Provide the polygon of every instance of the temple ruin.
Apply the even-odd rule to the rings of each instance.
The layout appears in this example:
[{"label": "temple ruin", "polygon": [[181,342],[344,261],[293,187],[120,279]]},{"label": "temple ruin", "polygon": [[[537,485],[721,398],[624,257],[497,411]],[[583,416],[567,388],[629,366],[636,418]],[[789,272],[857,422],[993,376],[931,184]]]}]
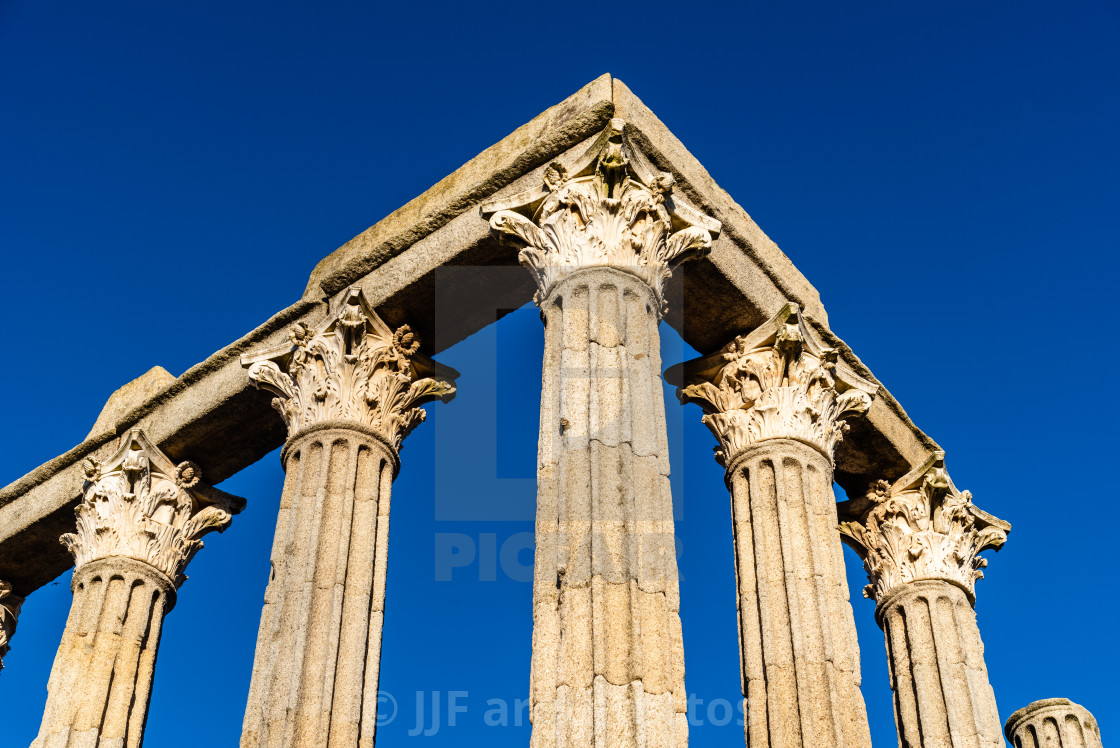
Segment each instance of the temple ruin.
[{"label": "temple ruin", "polygon": [[[662,375],[692,404],[715,436],[732,508],[746,745],[752,748],[867,748],[871,743],[842,543],[861,555],[887,647],[899,744],[905,748],[996,748],[1005,742],[973,605],[986,552],[1004,545],[1011,525],[981,509],[949,476],[949,459],[834,331],[810,282],[623,83],[605,75],[548,110],[319,262],[299,300],[177,378],[158,367],[114,393],[85,441],[0,490],[0,657],[8,651],[22,608],[35,605],[34,591],[72,567],[73,607],[55,660],[36,748],[140,747],[162,625],[203,534],[229,526],[246,502],[212,487],[281,446],[285,478],[240,745],[244,748],[372,748],[386,592],[390,499],[403,439],[425,419],[421,405],[454,397],[456,372],[438,363],[439,352],[494,321],[493,308],[515,309],[532,300],[540,308],[544,339],[536,507],[530,707],[533,748],[682,748],[688,745],[683,645]],[[1046,699],[1019,710],[1005,724],[1015,748],[1101,746],[1092,714],[1066,699]],[[662,362],[658,331],[664,320],[704,357]],[[450,265],[470,280],[437,291],[454,315],[437,317],[435,272]],[[834,483],[850,497],[838,505]]]}]

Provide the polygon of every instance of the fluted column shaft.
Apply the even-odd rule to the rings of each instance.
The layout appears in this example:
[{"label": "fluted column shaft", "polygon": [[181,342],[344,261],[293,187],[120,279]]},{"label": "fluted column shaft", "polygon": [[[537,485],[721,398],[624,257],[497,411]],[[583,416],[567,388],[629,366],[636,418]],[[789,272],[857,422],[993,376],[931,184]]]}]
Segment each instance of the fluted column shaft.
[{"label": "fluted column shaft", "polygon": [[535,298],[546,326],[540,425],[531,707],[533,748],[581,746],[600,748],[682,748],[687,745],[687,712],[665,416],[660,381],[659,318],[665,308],[664,285],[676,265],[707,253],[721,225],[675,194],[672,174],[649,172],[649,163],[628,139],[625,121],[614,118],[581,157],[546,167],[541,186],[480,208],[493,233],[523,245],[517,258],[533,275],[539,288]]},{"label": "fluted column shaft", "polygon": [[96,560],[78,569],[71,580],[74,599],[48,683],[48,697],[43,720],[34,748],[136,748],[141,745],[152,686],[156,658],[164,616],[174,606],[175,590],[171,580],[145,563],[124,557]]},{"label": "fluted column shaft", "polygon": [[1005,730],[1008,739],[1015,748],[1103,748],[1098,724],[1090,712],[1080,705],[1063,698],[1038,700],[1012,714],[1006,723]]},{"label": "fluted column shaft", "polygon": [[869,746],[870,740],[865,708],[860,689],[859,651],[838,536],[831,462],[817,450],[788,438],[760,442],[735,457],[727,476],[731,492],[736,565],[742,681],[746,716],[746,743],[752,748],[799,746]]},{"label": "fluted column shaft", "polygon": [[299,433],[284,447],[285,480],[271,557],[272,573],[266,593],[241,746],[372,746],[376,728],[377,693],[385,595],[390,490],[396,467],[396,453],[373,434],[344,424],[328,424]]},{"label": "fluted column shaft", "polygon": [[545,331],[538,468],[537,541],[534,589],[534,624],[531,686],[532,744],[535,748],[567,746],[675,748],[687,746],[687,709],[664,404],[661,391],[657,301],[649,286],[630,274],[609,268],[580,269],[555,285],[540,305]]},{"label": "fluted column shaft", "polygon": [[983,647],[974,611],[966,593],[957,585],[945,580],[925,579],[895,587],[878,605],[876,617],[885,634],[897,727],[901,748],[998,748],[1003,745],[998,713],[983,654]]},{"label": "fluted column shaft", "polygon": [[1011,525],[975,507],[970,492],[957,490],[945,469],[943,452],[939,451],[892,484],[884,480],[874,482],[865,497],[848,499],[840,508],[841,516],[853,518],[838,525],[844,540],[862,557],[870,580],[863,594],[876,600],[876,619],[885,634],[900,748],[996,748],[1002,744],[998,714],[983,655],[983,648],[973,608],[976,581],[988,562],[978,554],[987,549],[999,549],[1004,544]]},{"label": "fluted column shaft", "polygon": [[720,442],[715,457],[725,468],[732,501],[746,742],[750,748],[870,748],[870,732],[860,686],[859,651],[845,573],[833,489],[833,454],[847,427],[847,419],[865,414],[878,388],[841,363],[837,350],[823,346],[803,320],[798,305],[790,303],[752,332],[734,339],[716,353],[687,362],[671,370],[683,402],[696,402],[706,411],[702,419]]},{"label": "fluted column shaft", "polygon": [[377,724],[377,697],[385,595],[390,495],[402,439],[425,418],[422,403],[450,399],[455,389],[449,381],[428,377],[436,365],[418,352],[420,343],[407,324],[392,332],[356,288],[349,288],[314,328],[298,322],[289,329],[291,344],[242,358],[252,382],[277,396],[272,403],[284,419],[290,436],[281,455],[286,474],[271,557],[271,574],[265,597],[241,741],[242,748],[373,748]]},{"label": "fluted column shaft", "polygon": [[173,606],[177,589],[185,580],[184,569],[203,544],[200,538],[208,532],[224,530],[246,502],[202,483],[200,467],[189,460],[175,465],[137,428],[123,436],[116,452],[103,464],[89,457],[81,464],[86,478],[76,511],[76,531],[60,537],[75,559],[72,607],[48,683],[48,700],[34,748],[138,748],[142,743],[163,619]]}]

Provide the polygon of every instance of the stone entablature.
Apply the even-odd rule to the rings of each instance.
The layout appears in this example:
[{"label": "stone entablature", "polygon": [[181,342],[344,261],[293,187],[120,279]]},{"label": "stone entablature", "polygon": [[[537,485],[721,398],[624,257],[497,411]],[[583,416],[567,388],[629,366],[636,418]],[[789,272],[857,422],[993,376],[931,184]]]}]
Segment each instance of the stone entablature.
[{"label": "stone entablature", "polygon": [[788,438],[808,444],[832,460],[835,449],[847,429],[846,419],[866,413],[878,388],[838,361],[838,351],[818,344],[807,327],[797,304],[787,303],[779,313],[750,334],[737,337],[716,354],[684,363],[683,370],[669,375],[685,383],[677,392],[682,401],[697,403],[706,411],[702,419],[720,443],[715,455],[720,464],[729,467],[736,456],[752,445],[768,439]]},{"label": "stone entablature", "polygon": [[276,395],[272,402],[283,418],[290,438],[310,427],[334,421],[354,423],[373,431],[387,445],[398,452],[404,437],[426,417],[419,405],[436,400],[450,401],[455,389],[451,381],[435,377],[435,363],[418,353],[420,342],[407,324],[393,332],[369,305],[360,289],[350,288],[344,293],[336,309],[314,328],[298,322],[290,327],[290,345],[259,354],[242,357],[242,364],[249,368],[249,379],[258,387]]},{"label": "stone entablature", "polygon": [[117,451],[102,464],[89,457],[82,464],[86,480],[82,488],[82,499],[76,510],[77,531],[62,536],[61,541],[73,556],[76,570],[99,558],[128,557],[148,564],[163,574],[178,587],[185,581],[184,569],[203,544],[200,537],[214,530],[223,531],[245,506],[245,500],[201,483],[201,470],[194,462],[186,461],[177,465],[152,444],[141,429],[133,429],[124,436]]},{"label": "stone entablature", "polygon": [[613,118],[594,145],[571,170],[555,161],[544,172],[543,186],[502,202],[482,206],[482,216],[489,216],[492,232],[515,237],[527,245],[519,253],[519,262],[531,270],[538,285],[536,300],[539,306],[559,281],[576,271],[597,267],[611,267],[636,275],[652,289],[658,300],[658,313],[664,310],[663,288],[674,266],[710,252],[712,238],[720,233],[720,223],[685,204],[673,192],[675,177],[665,172],[643,174],[640,165],[625,155],[623,136],[625,121]]},{"label": "stone entablature", "polygon": [[841,523],[840,530],[843,539],[863,558],[870,582],[864,590],[864,595],[881,603],[894,590],[904,584],[925,579],[941,579],[961,587],[974,601],[976,580],[982,578],[987,561],[979,555],[984,549],[998,550],[1006,541],[1011,525],[981,510],[973,504],[970,491],[957,491],[944,467],[944,452],[937,452],[923,464],[892,484],[882,480],[874,483],[865,499],[845,502],[841,516],[853,516],[859,519]]}]

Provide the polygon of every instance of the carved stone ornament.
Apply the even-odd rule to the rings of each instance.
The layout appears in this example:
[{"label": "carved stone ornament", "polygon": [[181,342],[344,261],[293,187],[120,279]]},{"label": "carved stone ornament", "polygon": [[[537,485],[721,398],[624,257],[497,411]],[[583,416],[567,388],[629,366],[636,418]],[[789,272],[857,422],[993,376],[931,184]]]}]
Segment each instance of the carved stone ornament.
[{"label": "carved stone ornament", "polygon": [[721,223],[694,210],[673,193],[674,179],[670,174],[654,172],[624,138],[625,121],[615,119],[582,158],[569,168],[557,162],[546,168],[542,187],[481,208],[495,234],[515,237],[527,245],[519,254],[519,261],[533,272],[538,285],[536,300],[539,305],[558,281],[577,270],[595,267],[612,267],[638,276],[653,290],[663,311],[663,286],[676,264],[707,254]]},{"label": "carved stone ornament", "polygon": [[863,594],[880,602],[899,585],[925,579],[945,580],[960,586],[974,600],[976,580],[982,578],[987,561],[977,554],[987,549],[999,549],[1006,541],[1010,524],[982,511],[973,504],[970,492],[956,490],[945,469],[943,452],[938,451],[923,464],[893,484],[877,480],[864,499],[847,501],[840,505],[840,517],[856,517],[839,525],[842,539],[862,557],[870,581]]},{"label": "carved stone ornament", "polygon": [[838,361],[837,350],[819,345],[804,321],[797,304],[787,303],[777,315],[746,336],[740,336],[716,354],[684,363],[666,373],[671,381],[684,385],[677,390],[681,401],[699,404],[706,412],[702,419],[720,442],[714,453],[722,466],[729,467],[735,456],[750,446],[766,439],[786,438],[804,442],[831,458],[847,427],[846,418],[865,414],[878,388]]},{"label": "carved stone ornament", "polygon": [[199,538],[211,531],[223,531],[245,506],[245,500],[201,483],[201,471],[195,463],[187,461],[176,465],[150,442],[142,430],[134,428],[124,436],[117,451],[102,464],[89,457],[82,464],[85,476],[80,503],[76,509],[77,532],[61,536],[61,541],[74,557],[76,569],[96,560],[111,557],[128,557],[148,564],[165,575],[178,587],[186,580],[183,570],[203,544]]},{"label": "carved stone ornament", "polygon": [[3,658],[10,651],[10,642],[15,632],[19,613],[24,600],[13,593],[11,584],[0,580],[0,670],[3,670]]},{"label": "carved stone ornament", "polygon": [[[393,332],[370,307],[360,289],[352,287],[345,291],[337,308],[314,329],[298,323],[290,328],[291,344],[273,351],[241,358],[254,385],[276,395],[272,403],[284,419],[290,437],[311,426],[332,421],[352,422],[375,431],[392,448],[398,451],[405,436],[426,417],[419,405],[436,400],[449,401],[456,391],[452,381],[427,375],[435,374],[435,363],[418,353],[420,341],[406,324]],[[440,373],[453,379],[458,373],[443,366]]]}]

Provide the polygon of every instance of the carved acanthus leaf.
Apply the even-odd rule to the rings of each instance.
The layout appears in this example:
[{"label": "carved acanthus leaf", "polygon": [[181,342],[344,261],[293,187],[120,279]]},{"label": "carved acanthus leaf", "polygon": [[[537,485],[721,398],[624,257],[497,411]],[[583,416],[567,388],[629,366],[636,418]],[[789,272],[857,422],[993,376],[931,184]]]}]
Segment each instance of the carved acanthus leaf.
[{"label": "carved acanthus leaf", "polygon": [[780,438],[796,439],[816,448],[831,459],[847,427],[846,419],[865,414],[878,387],[863,379],[839,362],[836,350],[818,345],[807,329],[796,304],[787,304],[776,316],[750,334],[736,338],[718,354],[684,363],[683,386],[677,392],[682,401],[700,404],[706,413],[702,419],[719,441],[715,458],[726,467],[745,448],[764,440]]},{"label": "carved acanthus leaf", "polygon": [[558,281],[577,270],[594,267],[612,267],[638,276],[653,290],[661,306],[664,282],[670,277],[672,268],[684,261],[701,256],[710,250],[712,236],[719,233],[719,222],[673,201],[674,177],[665,173],[643,176],[627,154],[629,146],[623,140],[624,121],[614,120],[572,174],[558,162],[545,169],[543,188],[514,198],[507,207],[484,206],[482,210],[495,234],[509,236],[527,245],[519,253],[519,261],[533,272],[538,285],[537,302],[541,303]]},{"label": "carved acanthus leaf", "polygon": [[275,394],[273,405],[283,417],[290,436],[314,424],[330,421],[353,422],[376,431],[397,451],[405,436],[426,417],[419,405],[436,400],[449,401],[455,392],[453,383],[444,379],[420,376],[422,370],[434,371],[434,363],[418,354],[419,340],[406,324],[393,333],[369,306],[358,288],[347,289],[338,308],[313,330],[300,323],[290,329],[291,345],[271,352],[244,357],[241,362],[249,368],[249,378],[257,387]]},{"label": "carved acanthus leaf", "polygon": [[14,594],[10,583],[0,580],[0,670],[3,670],[3,658],[10,650],[10,643],[16,629],[19,613],[24,599]]},{"label": "carved acanthus leaf", "polygon": [[77,531],[60,537],[74,558],[76,569],[101,558],[126,557],[147,563],[165,575],[178,587],[185,579],[183,572],[195,553],[202,547],[201,536],[213,530],[223,531],[245,504],[244,500],[201,483],[199,467],[190,461],[176,465],[150,442],[142,430],[134,429],[123,437],[116,453],[102,464],[88,457],[82,464],[86,479],[83,485],[81,501],[76,509]]},{"label": "carved acanthus leaf", "polygon": [[975,592],[975,582],[984,576],[982,570],[988,562],[978,554],[987,549],[999,549],[1006,541],[1011,525],[976,508],[969,492],[956,490],[944,467],[944,453],[938,451],[927,462],[892,485],[882,480],[873,484],[865,500],[845,502],[841,511],[858,519],[841,523],[839,528],[843,539],[861,555],[870,581],[864,591],[865,596],[879,601],[900,585],[923,579],[941,579],[960,585],[973,599]]}]

